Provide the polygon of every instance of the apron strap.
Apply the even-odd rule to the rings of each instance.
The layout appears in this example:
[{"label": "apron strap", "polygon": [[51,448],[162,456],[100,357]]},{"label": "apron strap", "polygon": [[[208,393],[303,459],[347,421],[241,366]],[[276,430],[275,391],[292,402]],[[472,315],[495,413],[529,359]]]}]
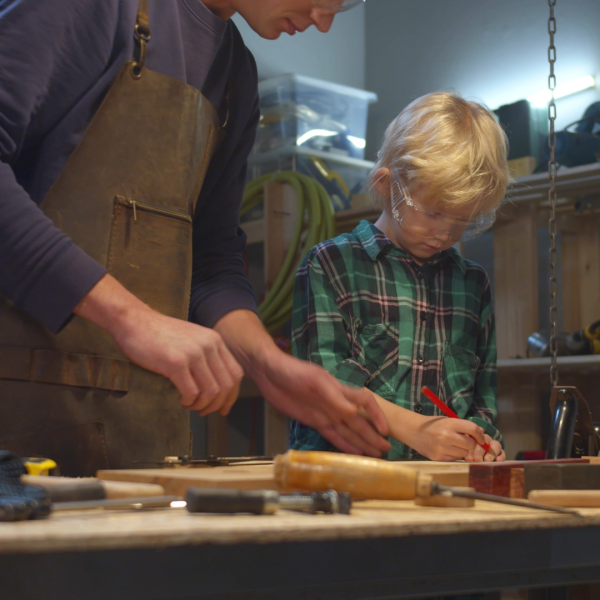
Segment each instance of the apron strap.
[{"label": "apron strap", "polygon": [[145,62],[147,51],[147,45],[151,37],[150,30],[148,7],[148,0],[139,0],[138,10],[136,22],[134,29],[135,48],[134,49],[134,62],[136,63],[133,69],[133,73],[135,78],[141,77],[143,67]]}]

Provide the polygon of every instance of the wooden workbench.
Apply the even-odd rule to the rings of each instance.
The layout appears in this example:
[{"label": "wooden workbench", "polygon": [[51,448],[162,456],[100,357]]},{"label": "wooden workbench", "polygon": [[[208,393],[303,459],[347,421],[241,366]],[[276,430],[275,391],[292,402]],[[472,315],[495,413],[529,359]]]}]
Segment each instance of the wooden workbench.
[{"label": "wooden workbench", "polygon": [[201,599],[221,600],[237,598],[286,599],[396,598],[474,590],[490,590],[514,587],[545,586],[600,580],[600,509],[582,510],[582,518],[478,502],[474,508],[450,509],[416,507],[412,502],[371,501],[355,504],[351,515],[312,515],[282,511],[270,516],[191,515],[183,509],[159,509],[141,512],[109,511],[58,513],[44,521],[0,524],[0,597],[4,600],[39,598],[50,599]]}]

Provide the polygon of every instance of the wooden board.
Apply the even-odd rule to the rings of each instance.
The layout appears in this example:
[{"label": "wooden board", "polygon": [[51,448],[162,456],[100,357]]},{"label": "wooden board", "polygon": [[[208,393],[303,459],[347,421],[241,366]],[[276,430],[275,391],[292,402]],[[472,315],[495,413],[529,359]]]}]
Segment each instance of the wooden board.
[{"label": "wooden board", "polygon": [[97,475],[99,479],[104,480],[122,481],[159,484],[164,488],[166,494],[171,495],[184,496],[189,487],[219,487],[243,489],[274,489],[280,491],[274,479],[272,462],[268,464],[198,468],[131,469],[127,470],[100,470]]},{"label": "wooden board", "polygon": [[527,494],[533,490],[600,490],[600,464],[562,464],[540,465],[525,465],[524,469],[525,477],[525,493]]},{"label": "wooden board", "polygon": [[533,461],[509,461],[498,463],[494,462],[488,463],[472,463],[469,468],[469,475],[468,486],[473,488],[478,492],[514,498],[526,498],[525,481],[525,466],[542,465],[573,464],[581,465],[588,463],[588,458],[582,459],[564,459]]},{"label": "wooden board", "polygon": [[[154,483],[163,486],[166,494],[183,496],[189,487],[223,487],[241,489],[273,489],[283,492],[275,482],[272,463],[267,464],[250,464],[215,467],[196,468],[192,467],[180,468],[112,470],[98,471],[98,478],[104,480],[123,481],[143,483]],[[432,476],[435,481],[442,485],[467,487],[469,476],[469,465],[465,462],[450,463],[429,461],[402,461],[402,465],[422,471]]]}]

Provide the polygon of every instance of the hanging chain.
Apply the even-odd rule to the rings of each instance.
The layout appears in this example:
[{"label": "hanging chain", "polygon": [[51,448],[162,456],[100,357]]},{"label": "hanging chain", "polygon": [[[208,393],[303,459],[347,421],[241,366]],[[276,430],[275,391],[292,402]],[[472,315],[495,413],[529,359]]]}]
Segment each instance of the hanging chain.
[{"label": "hanging chain", "polygon": [[551,355],[550,382],[553,387],[558,386],[557,351],[557,311],[556,302],[557,288],[556,267],[557,261],[556,238],[557,233],[556,220],[556,179],[557,167],[555,155],[556,143],[555,123],[556,117],[556,107],[554,93],[556,86],[556,77],[554,71],[554,64],[556,60],[556,49],[554,43],[554,36],[556,32],[556,22],[554,14],[554,8],[557,0],[548,0],[550,15],[548,22],[548,31],[550,38],[548,52],[548,59],[550,67],[550,73],[548,79],[548,85],[551,95],[548,107],[549,131],[548,141],[550,152],[548,167],[550,183],[549,193],[550,215],[549,223],[550,245],[549,255],[550,271],[549,287],[550,295],[550,351]]}]

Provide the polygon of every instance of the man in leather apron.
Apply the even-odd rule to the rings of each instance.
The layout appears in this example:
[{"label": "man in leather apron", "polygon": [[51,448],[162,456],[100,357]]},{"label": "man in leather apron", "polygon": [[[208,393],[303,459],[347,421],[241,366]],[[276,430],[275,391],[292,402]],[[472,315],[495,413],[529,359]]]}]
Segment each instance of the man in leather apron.
[{"label": "man in leather apron", "polygon": [[[270,39],[314,25],[327,32],[342,0],[206,0],[194,10],[208,10],[226,24],[202,91],[160,68],[161,49],[166,43],[161,27],[171,10],[186,11],[196,0],[162,4],[140,0],[113,0],[118,28],[131,24],[131,59],[126,59],[88,117],[72,151],[51,183],[35,176],[54,158],[49,150],[56,127],[67,126],[73,110],[50,126],[44,122],[64,83],[25,96],[32,108],[22,116],[9,92],[20,82],[0,66],[0,149],[2,160],[0,203],[0,417],[0,447],[25,455],[45,455],[56,459],[65,475],[92,475],[99,468],[119,468],[189,452],[189,411],[227,413],[237,398],[243,372],[254,379],[268,401],[287,414],[314,427],[337,446],[350,452],[378,455],[389,446],[356,410],[363,406],[383,436],[388,432],[384,419],[369,391],[348,389],[317,366],[297,360],[279,351],[260,323],[248,284],[243,279],[240,256],[245,240],[237,222],[247,155],[251,147],[257,116],[255,65],[229,18],[237,10],[259,34]],[[50,50],[60,46],[49,66],[55,72],[72,67],[60,56],[94,28],[105,29],[103,17],[112,2],[85,0],[85,7],[70,11],[64,39],[57,35],[47,42]],[[14,0],[0,17],[0,56],[9,56],[12,27],[24,37],[35,16],[34,1]],[[89,65],[102,63],[102,76],[116,66],[114,40],[105,65],[92,46],[86,49]],[[20,207],[31,212],[32,230],[20,236],[14,233]],[[42,281],[54,269],[60,276],[55,286],[45,288],[29,275],[37,271]],[[222,207],[219,186],[231,179],[232,207]],[[75,252],[88,267],[80,271],[64,258]],[[78,20],[87,7],[94,21],[84,26]],[[38,240],[49,240],[42,249],[35,247]],[[91,89],[82,89],[80,106]],[[39,209],[30,204],[41,195]],[[154,55],[158,69],[149,68]]]}]

